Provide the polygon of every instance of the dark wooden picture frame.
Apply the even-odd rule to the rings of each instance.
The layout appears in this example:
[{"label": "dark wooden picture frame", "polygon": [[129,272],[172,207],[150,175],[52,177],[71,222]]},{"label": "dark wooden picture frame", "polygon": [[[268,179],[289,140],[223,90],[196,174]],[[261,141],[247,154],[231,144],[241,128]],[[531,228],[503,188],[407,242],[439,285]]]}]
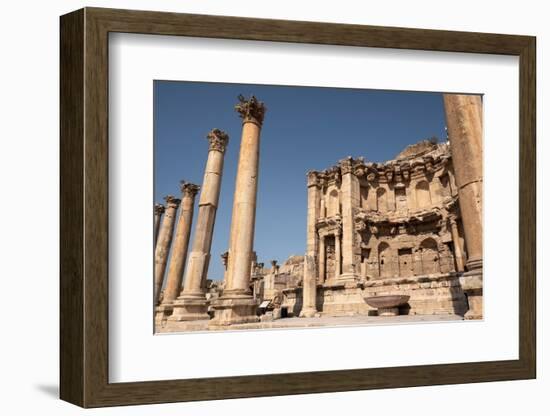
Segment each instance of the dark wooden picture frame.
[{"label": "dark wooden picture frame", "polygon": [[[61,72],[60,111],[61,159],[60,328],[60,395],[62,399],[83,407],[91,407],[346,391],[370,389],[527,379],[536,378],[536,145],[535,141],[536,109],[535,83],[536,41],[534,37],[522,36],[320,23],[91,8],[85,8],[60,17],[60,60]],[[286,42],[509,55],[518,56],[520,69],[519,96],[520,129],[519,133],[520,179],[519,233],[520,237],[519,271],[519,359],[515,360],[298,373],[123,383],[109,383],[108,374],[108,52],[108,36],[110,32]]]}]

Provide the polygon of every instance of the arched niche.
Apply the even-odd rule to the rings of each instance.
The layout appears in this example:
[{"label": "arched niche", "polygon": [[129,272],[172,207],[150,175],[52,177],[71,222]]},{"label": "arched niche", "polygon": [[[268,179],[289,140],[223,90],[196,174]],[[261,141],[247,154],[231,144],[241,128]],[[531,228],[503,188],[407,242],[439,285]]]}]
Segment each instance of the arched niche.
[{"label": "arched niche", "polygon": [[378,247],[378,253],[379,275],[381,278],[386,277],[392,277],[391,253],[391,249],[388,243],[384,242],[381,242]]},{"label": "arched niche", "polygon": [[432,238],[427,238],[422,241],[420,246],[421,252],[422,270],[423,274],[436,274],[441,273],[441,270],[439,254],[437,242]]},{"label": "arched niche", "polygon": [[333,189],[329,192],[328,196],[327,211],[327,217],[331,217],[335,215],[340,213],[339,206],[339,195],[337,189]]}]

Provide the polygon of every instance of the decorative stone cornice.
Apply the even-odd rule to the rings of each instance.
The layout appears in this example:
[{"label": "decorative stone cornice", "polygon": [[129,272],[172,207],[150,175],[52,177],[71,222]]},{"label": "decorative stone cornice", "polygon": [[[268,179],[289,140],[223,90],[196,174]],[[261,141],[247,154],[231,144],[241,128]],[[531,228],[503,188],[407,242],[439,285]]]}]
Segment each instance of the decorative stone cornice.
[{"label": "decorative stone cornice", "polygon": [[419,156],[415,156],[405,159],[396,159],[381,163],[366,162],[362,157],[355,158],[349,157],[339,161],[337,165],[331,167],[323,171],[318,172],[319,178],[323,178],[328,181],[339,179],[339,175],[344,175],[350,173],[370,183],[374,182],[403,184],[414,178],[418,178],[428,174],[439,175],[446,169],[451,159],[450,148],[448,144],[444,143],[440,143],[431,147],[432,150]]},{"label": "decorative stone cornice", "polygon": [[176,198],[172,195],[169,195],[165,197],[164,198],[166,202],[166,208],[178,208],[181,201],[180,199]]},{"label": "decorative stone cornice", "polygon": [[154,211],[154,213],[158,215],[162,215],[165,211],[165,209],[164,205],[160,204],[155,204]]},{"label": "decorative stone cornice", "polygon": [[262,126],[264,118],[266,110],[267,110],[263,102],[259,101],[253,94],[248,101],[241,93],[238,97],[239,103],[235,105],[235,109],[243,120],[243,122],[251,121],[256,122]]},{"label": "decorative stone cornice", "polygon": [[316,224],[316,228],[318,232],[321,237],[328,235],[340,235],[342,226],[342,219],[340,215],[337,215],[333,217],[322,218],[318,220]]},{"label": "decorative stone cornice", "polygon": [[229,138],[228,134],[221,130],[216,128],[210,131],[206,136],[209,141],[209,150],[211,151],[215,150],[216,151],[225,152],[227,145],[229,141]]},{"label": "decorative stone cornice", "polygon": [[201,187],[197,185],[192,183],[186,182],[182,180],[181,182],[180,180],[180,189],[183,195],[183,197],[194,198],[199,191]]}]

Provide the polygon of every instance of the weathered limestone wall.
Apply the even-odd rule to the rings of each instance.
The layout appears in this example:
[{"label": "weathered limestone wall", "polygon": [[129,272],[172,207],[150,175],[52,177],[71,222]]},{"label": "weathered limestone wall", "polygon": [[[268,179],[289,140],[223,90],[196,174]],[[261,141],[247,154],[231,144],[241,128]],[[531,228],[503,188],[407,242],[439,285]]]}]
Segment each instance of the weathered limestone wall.
[{"label": "weathered limestone wall", "polygon": [[449,274],[434,276],[419,276],[404,278],[398,278],[379,280],[365,283],[365,287],[362,293],[364,297],[402,294],[406,294],[410,296],[409,302],[410,308],[401,308],[401,314],[419,315],[448,314],[464,315],[467,310],[467,305],[465,296],[460,284],[458,275],[451,273]]}]

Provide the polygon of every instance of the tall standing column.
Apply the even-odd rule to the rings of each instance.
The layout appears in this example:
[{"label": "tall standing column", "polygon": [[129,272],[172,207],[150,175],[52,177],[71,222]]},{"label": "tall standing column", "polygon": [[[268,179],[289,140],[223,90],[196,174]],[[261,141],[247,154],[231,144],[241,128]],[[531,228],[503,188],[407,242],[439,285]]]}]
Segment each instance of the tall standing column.
[{"label": "tall standing column", "polygon": [[456,219],[453,215],[449,219],[451,228],[451,232],[453,243],[454,251],[457,267],[457,272],[462,272],[465,270],[464,265],[463,255],[461,247]]},{"label": "tall standing column", "polygon": [[359,207],[360,190],[359,181],[353,170],[353,165],[354,161],[351,157],[340,161],[340,166],[342,177],[341,191],[342,195],[342,257],[341,270],[339,279],[346,280],[355,281],[359,276],[356,270],[356,255],[360,248],[357,244],[356,234],[354,220],[354,208]]},{"label": "tall standing column", "polygon": [[184,269],[187,256],[190,235],[194,208],[195,197],[200,188],[196,184],[187,183],[182,181],[181,185],[182,199],[180,213],[177,225],[168,272],[166,285],[163,298],[161,305],[157,309],[157,323],[161,323],[173,312],[173,303],[180,291],[182,282]]},{"label": "tall standing column", "polygon": [[168,320],[177,321],[182,321],[202,319],[208,319],[208,302],[206,298],[206,281],[208,270],[215,219],[219,200],[225,151],[229,138],[226,133],[218,129],[213,129],[207,136],[209,143],[209,149],[201,191],[197,221],[194,235],[193,244],[185,274],[184,288],[180,295],[174,302],[174,311]]},{"label": "tall standing column", "polygon": [[461,279],[462,286],[468,296],[469,310],[465,317],[471,319],[477,319],[482,317],[482,272],[483,268],[482,249],[482,193],[483,189],[482,164],[483,151],[482,138],[482,108],[481,97],[477,95],[444,94],[444,103],[456,184],[458,189],[459,203],[467,250],[467,258],[466,267],[468,271]]},{"label": "tall standing column", "polygon": [[340,232],[336,231],[335,234],[335,278],[339,278],[342,272],[342,265],[341,267],[342,262],[341,245],[341,236]]},{"label": "tall standing column", "polygon": [[220,325],[224,326],[233,324],[257,321],[256,311],[257,305],[250,290],[250,269],[253,247],[259,162],[260,134],[266,107],[253,96],[248,101],[240,94],[239,103],[234,107],[242,119],[242,133],[236,181],[230,234],[228,266],[226,286],[222,296],[213,306],[215,313],[214,319],[209,323],[213,326]]},{"label": "tall standing column", "polygon": [[156,248],[160,227],[162,216],[163,215],[165,211],[165,207],[161,204],[156,204],[154,208],[154,247]]},{"label": "tall standing column", "polygon": [[154,294],[154,302],[155,306],[159,303],[159,299],[165,273],[170,247],[172,242],[176,213],[181,200],[170,195],[165,197],[166,205],[165,213],[155,251]]},{"label": "tall standing column", "polygon": [[318,267],[319,272],[319,276],[318,280],[321,285],[325,282],[326,274],[326,255],[325,236],[320,236],[319,241],[319,269]]},{"label": "tall standing column", "polygon": [[301,317],[312,317],[318,313],[316,305],[317,289],[317,270],[316,263],[318,258],[319,238],[316,226],[317,221],[320,215],[321,198],[320,191],[320,183],[318,173],[314,171],[310,171],[307,176],[308,201],[307,222],[307,243],[306,254],[304,260],[303,295],[303,305],[300,314]]}]

